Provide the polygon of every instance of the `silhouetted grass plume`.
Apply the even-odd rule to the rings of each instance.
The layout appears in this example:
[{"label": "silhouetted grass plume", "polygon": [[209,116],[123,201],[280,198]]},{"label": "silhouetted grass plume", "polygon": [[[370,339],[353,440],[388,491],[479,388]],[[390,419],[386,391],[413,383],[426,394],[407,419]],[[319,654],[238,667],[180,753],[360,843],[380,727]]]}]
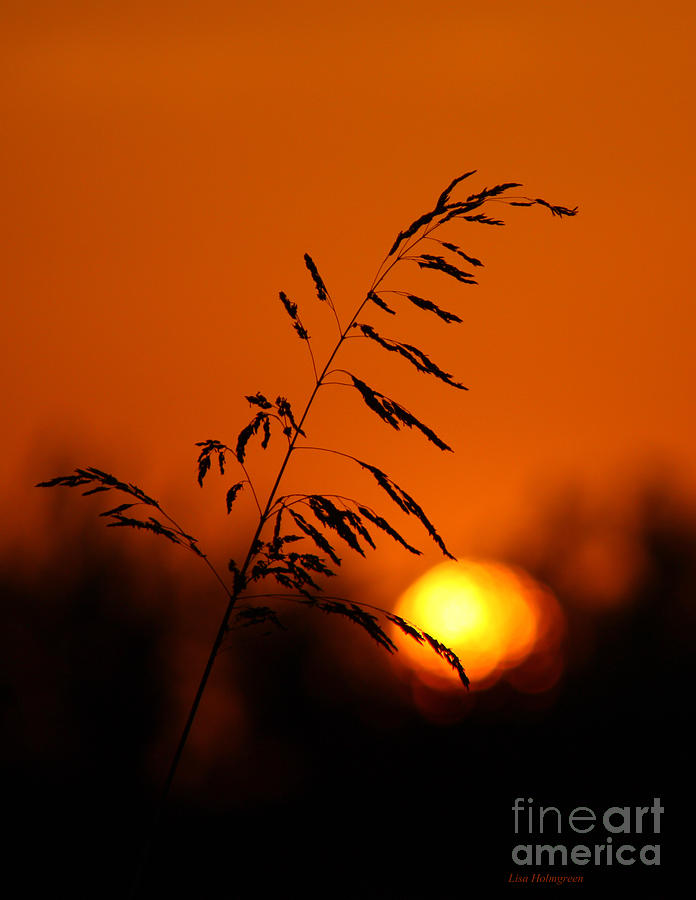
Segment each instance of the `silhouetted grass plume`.
[{"label": "silhouetted grass plume", "polygon": [[[390,622],[408,638],[427,645],[456,671],[464,685],[469,686],[464,666],[453,651],[412,622],[368,604],[326,594],[321,581],[335,575],[346,549],[363,556],[376,546],[370,528],[378,529],[411,553],[420,554],[380,512],[358,499],[337,494],[282,493],[282,485],[287,466],[294,452],[328,453],[347,458],[371,476],[398,511],[417,520],[445,556],[454,558],[420,503],[378,466],[335,448],[310,445],[306,428],[309,414],[319,390],[338,383],[355,389],[369,409],[393,429],[414,428],[441,451],[451,451],[450,445],[399,401],[386,396],[352,372],[333,366],[347,339],[360,339],[406,361],[416,370],[460,391],[467,389],[419,347],[384,334],[369,319],[371,312],[396,318],[406,304],[432,314],[447,325],[461,323],[462,317],[410,292],[389,288],[389,278],[396,269],[408,270],[410,264],[468,286],[477,285],[472,270],[484,265],[455,242],[441,240],[441,228],[448,233],[463,222],[501,226],[504,222],[479,211],[490,203],[514,206],[542,206],[559,218],[574,216],[577,210],[512,193],[520,184],[509,182],[481,190],[457,201],[451,195],[474,171],[455,178],[438,197],[434,207],[400,231],[363,297],[344,321],[313,258],[307,253],[304,258],[318,300],[328,306],[338,329],[338,338],[322,368],[318,367],[311,339],[300,317],[298,304],[281,291],[280,300],[299,339],[307,346],[315,379],[302,410],[296,413],[290,400],[280,393],[273,399],[259,392],[245,396],[255,413],[231,445],[214,438],[198,442],[197,479],[201,486],[215,464],[223,477],[229,467],[239,468],[239,475],[225,490],[224,501],[228,515],[248,491],[259,517],[243,560],[229,560],[229,584],[190,534],[179,525],[158,502],[138,487],[95,467],[77,468],[73,473],[41,482],[42,487],[62,486],[84,488],[83,495],[112,491],[122,501],[101,513],[109,527],[125,527],[154,532],[200,557],[224,590],[228,601],[165,782],[162,803],[170,788],[212,668],[230,628],[235,625],[282,624],[274,602],[289,601],[349,620],[390,653],[398,648],[385,629]],[[264,451],[273,440],[283,442],[283,458],[267,499],[261,500],[245,463],[256,441]],[[432,243],[441,247],[442,254],[429,253]]]}]

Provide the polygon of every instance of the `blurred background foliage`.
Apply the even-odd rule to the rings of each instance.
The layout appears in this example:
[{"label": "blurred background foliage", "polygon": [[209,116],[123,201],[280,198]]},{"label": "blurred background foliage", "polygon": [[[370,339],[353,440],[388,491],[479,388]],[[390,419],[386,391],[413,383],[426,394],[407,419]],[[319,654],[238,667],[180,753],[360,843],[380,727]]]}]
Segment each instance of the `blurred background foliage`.
[{"label": "blurred background foliage", "polygon": [[[667,878],[677,878],[686,839],[684,781],[691,767],[687,736],[692,713],[694,596],[696,573],[696,513],[667,482],[652,479],[623,504],[608,497],[600,510],[570,488],[538,514],[538,527],[500,550],[499,559],[522,567],[553,591],[566,617],[562,675],[546,692],[518,692],[511,677],[470,692],[420,679],[404,653],[392,660],[355,627],[306,610],[280,609],[286,630],[249,628],[233,631],[218,664],[181,769],[148,882],[149,896],[166,896],[190,885],[192,897],[214,890],[220,896],[428,896],[505,886],[514,839],[510,807],[517,796],[560,807],[645,804],[660,795],[666,810],[662,869],[586,868],[583,872],[595,891],[643,883],[662,893]],[[48,505],[48,532],[60,526],[61,538],[30,564],[8,551],[2,559],[3,794],[15,839],[9,865],[18,865],[27,889],[62,890],[73,896],[121,896],[131,875],[157,792],[223,600],[193,566],[184,580],[167,566],[155,545],[115,540],[66,495]],[[341,586],[347,597],[365,597],[366,586],[349,579]]]}]

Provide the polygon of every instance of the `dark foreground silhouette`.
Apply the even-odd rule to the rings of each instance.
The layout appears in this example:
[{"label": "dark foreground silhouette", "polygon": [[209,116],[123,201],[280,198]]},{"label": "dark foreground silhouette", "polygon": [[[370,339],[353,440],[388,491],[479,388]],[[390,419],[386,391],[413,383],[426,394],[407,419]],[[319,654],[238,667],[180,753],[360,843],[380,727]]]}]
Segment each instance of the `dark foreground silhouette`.
[{"label": "dark foreground silhouette", "polygon": [[[589,655],[577,655],[551,704],[528,699],[503,684],[469,702],[468,715],[447,725],[430,723],[414,710],[407,686],[388,669],[375,670],[377,653],[367,640],[309,616],[294,618],[288,631],[241,630],[219,670],[220,696],[229,686],[230,710],[243,697],[243,714],[226,714],[224,705],[201,718],[202,743],[187,752],[144,886],[145,897],[436,897],[493,896],[526,886],[508,884],[514,843],[512,805],[517,797],[564,808],[650,805],[659,796],[664,806],[661,867],[588,866],[561,870],[582,873],[592,897],[643,887],[653,896],[670,896],[688,862],[690,757],[688,741],[693,665],[690,645],[696,578],[696,531],[687,521],[666,517],[654,503],[647,507],[640,538],[647,565],[629,605],[594,622]],[[126,896],[160,785],[147,773],[160,770],[151,760],[172,711],[166,651],[175,624],[153,603],[136,567],[88,525],[87,530],[30,577],[10,558],[2,566],[3,811],[11,836],[5,863],[5,879],[19,878],[23,894],[52,897]],[[364,676],[341,658],[341,646],[348,641],[351,655],[364,652]],[[161,583],[158,591],[173,594],[173,584]],[[583,624],[571,622],[571,642]]]}]

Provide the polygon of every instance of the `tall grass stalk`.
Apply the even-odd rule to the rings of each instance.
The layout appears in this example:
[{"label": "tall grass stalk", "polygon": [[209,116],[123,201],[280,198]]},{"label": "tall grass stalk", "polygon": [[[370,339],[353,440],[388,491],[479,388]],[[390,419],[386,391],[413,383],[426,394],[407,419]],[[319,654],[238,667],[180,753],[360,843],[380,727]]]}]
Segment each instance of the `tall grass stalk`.
[{"label": "tall grass stalk", "polygon": [[[368,408],[396,431],[404,427],[416,430],[443,452],[452,448],[402,404],[376,390],[347,369],[332,366],[347,340],[357,338],[406,360],[418,370],[458,390],[467,390],[417,346],[382,335],[365,317],[394,317],[409,304],[438,317],[444,324],[462,323],[462,317],[410,292],[386,287],[394,270],[410,263],[468,286],[477,284],[473,271],[484,264],[442,235],[465,222],[497,227],[505,223],[481,210],[492,204],[520,207],[542,206],[559,218],[574,216],[578,210],[550,204],[545,200],[512,193],[522,185],[510,182],[483,189],[455,201],[451,195],[476,172],[470,171],[454,179],[441,193],[434,206],[399,233],[365,293],[344,326],[339,311],[311,255],[303,257],[318,301],[326,305],[338,328],[338,339],[320,370],[309,335],[302,321],[297,304],[283,292],[278,295],[298,339],[306,345],[315,380],[301,413],[296,416],[288,399],[280,395],[273,401],[259,392],[245,397],[256,412],[239,434],[234,448],[215,439],[198,442],[197,479],[201,487],[214,462],[223,476],[229,459],[236,461],[242,477],[228,488],[224,501],[229,515],[240,492],[247,487],[258,510],[258,520],[241,563],[229,560],[230,584],[197,543],[158,503],[141,489],[95,467],[77,468],[73,473],[40,483],[40,487],[86,487],[82,495],[113,491],[124,501],[100,513],[110,527],[128,527],[156,533],[200,557],[226,594],[226,605],[162,788],[159,803],[133,891],[137,895],[165,805],[218,653],[232,627],[278,621],[273,601],[288,600],[352,621],[390,653],[398,649],[386,628],[389,622],[411,639],[428,646],[456,671],[464,686],[469,683],[462,663],[454,652],[414,623],[386,610],[365,603],[325,594],[318,580],[335,575],[341,560],[333,544],[337,542],[362,556],[375,544],[368,525],[386,534],[412,554],[421,554],[379,512],[350,496],[304,493],[281,494],[281,484],[294,452],[330,453],[350,460],[373,478],[400,512],[415,517],[446,557],[454,558],[420,504],[379,467],[335,448],[310,445],[304,428],[319,390],[336,383],[356,389]],[[245,464],[247,448],[253,437],[261,437],[261,448],[266,450],[273,435],[287,442],[282,461],[265,502],[261,503]],[[280,589],[252,594],[250,586],[271,579]],[[300,541],[303,550],[291,549]]]}]

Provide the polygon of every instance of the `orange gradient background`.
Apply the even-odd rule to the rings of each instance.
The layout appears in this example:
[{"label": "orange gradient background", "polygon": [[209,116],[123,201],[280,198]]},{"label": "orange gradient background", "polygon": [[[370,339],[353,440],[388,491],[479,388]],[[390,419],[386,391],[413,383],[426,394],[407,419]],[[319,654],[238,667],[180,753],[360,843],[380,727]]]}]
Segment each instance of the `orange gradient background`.
[{"label": "orange gradient background", "polygon": [[[501,210],[506,229],[454,223],[450,236],[485,263],[478,288],[449,284],[445,277],[404,267],[390,285],[416,291],[461,314],[465,324],[447,327],[427,313],[405,312],[396,322],[376,311],[370,320],[385,334],[417,343],[471,389],[456,393],[365,342],[355,342],[338,361],[411,408],[456,448],[443,455],[412,433],[396,435],[344,389],[326,389],[307,424],[310,438],[371,460],[418,497],[456,555],[487,554],[503,540],[528,528],[540,503],[571,480],[589,492],[629,485],[650,466],[668,468],[686,492],[695,490],[693,234],[693,3],[679,2],[452,2],[256,3],[61,3],[4,3],[1,47],[3,346],[1,358],[6,541],[36,548],[36,521],[47,496],[27,486],[77,465],[97,465],[145,487],[194,533],[226,550],[237,547],[253,510],[240,501],[234,522],[224,515],[223,485],[213,474],[202,492],[194,482],[195,441],[213,437],[231,443],[250,416],[244,393],[286,394],[300,410],[312,385],[308,360],[278,301],[278,289],[297,301],[322,359],[334,340],[332,321],[315,297],[301,255],[310,251],[344,316],[351,314],[397,232],[428,208],[453,176],[478,167],[471,190],[514,179],[531,195],[581,209],[577,219],[558,221],[539,208]],[[439,556],[427,536],[404,525],[405,535],[428,552],[423,561],[385,543],[362,571],[379,575],[377,594],[389,601]],[[345,461],[297,455],[287,485],[357,494],[381,504],[371,485]],[[279,461],[279,442],[265,454],[253,451],[251,466],[264,492]]]}]

